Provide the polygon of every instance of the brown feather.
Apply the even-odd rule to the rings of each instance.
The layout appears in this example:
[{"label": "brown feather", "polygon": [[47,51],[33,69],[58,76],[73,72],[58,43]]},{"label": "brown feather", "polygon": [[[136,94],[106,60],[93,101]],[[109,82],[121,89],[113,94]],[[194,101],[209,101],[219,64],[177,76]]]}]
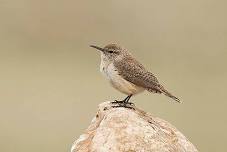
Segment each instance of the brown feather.
[{"label": "brown feather", "polygon": [[144,88],[150,92],[157,93],[162,93],[178,102],[180,102],[180,100],[176,97],[174,96],[165,89],[164,88],[159,82],[157,78],[150,72],[145,69],[144,66],[132,57],[130,56],[126,57],[122,59],[114,61],[114,65],[117,69],[119,74],[120,75],[125,79],[130,82],[136,85]]}]

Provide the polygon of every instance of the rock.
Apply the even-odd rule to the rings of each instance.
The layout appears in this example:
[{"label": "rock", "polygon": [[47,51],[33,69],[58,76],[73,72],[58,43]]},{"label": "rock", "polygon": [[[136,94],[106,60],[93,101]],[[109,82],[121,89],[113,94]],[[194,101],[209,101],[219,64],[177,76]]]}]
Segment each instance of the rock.
[{"label": "rock", "polygon": [[101,104],[100,103],[97,114],[84,134],[81,135],[74,143],[71,149],[71,152],[197,152],[197,150],[189,140],[180,132],[172,125],[166,121],[159,118],[153,116],[135,107],[133,108],[135,110],[121,107],[119,108],[113,108],[111,102],[105,102]]}]

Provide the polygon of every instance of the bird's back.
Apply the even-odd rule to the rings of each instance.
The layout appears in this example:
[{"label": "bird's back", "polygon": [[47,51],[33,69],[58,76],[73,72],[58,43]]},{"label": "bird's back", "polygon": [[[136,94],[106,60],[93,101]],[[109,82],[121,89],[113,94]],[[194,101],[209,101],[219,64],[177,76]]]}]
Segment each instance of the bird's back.
[{"label": "bird's back", "polygon": [[139,86],[143,87],[147,89],[152,88],[156,88],[159,84],[158,79],[150,72],[146,70],[144,66],[135,59],[133,57],[129,56],[115,62],[114,61],[114,66],[118,69],[119,75],[120,75],[127,80]]},{"label": "bird's back", "polygon": [[144,66],[131,56],[126,56],[126,57],[119,59],[114,62],[114,66],[117,68],[119,75],[120,75],[125,79],[130,82],[140,87],[142,87],[149,91],[149,92],[158,93],[162,93],[178,102],[181,101],[176,97],[174,96],[165,89],[164,88],[159,82],[155,75],[147,70],[146,70]]}]

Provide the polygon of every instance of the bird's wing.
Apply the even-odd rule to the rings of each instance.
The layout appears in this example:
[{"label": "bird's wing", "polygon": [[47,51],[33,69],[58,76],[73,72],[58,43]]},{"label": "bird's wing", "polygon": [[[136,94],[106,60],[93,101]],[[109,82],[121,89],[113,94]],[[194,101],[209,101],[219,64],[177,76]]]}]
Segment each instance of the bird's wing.
[{"label": "bird's wing", "polygon": [[120,75],[125,79],[130,82],[136,85],[147,89],[148,91],[161,93],[160,86],[158,81],[156,77],[150,72],[145,69],[142,64],[139,63],[139,62],[132,58],[125,58],[122,60],[114,62],[114,66],[117,68],[119,75]]}]

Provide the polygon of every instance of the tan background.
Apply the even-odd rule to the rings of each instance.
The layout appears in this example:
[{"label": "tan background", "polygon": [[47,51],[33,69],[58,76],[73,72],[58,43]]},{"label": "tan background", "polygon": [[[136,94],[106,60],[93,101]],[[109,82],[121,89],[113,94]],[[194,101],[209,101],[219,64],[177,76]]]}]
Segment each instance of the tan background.
[{"label": "tan background", "polygon": [[144,93],[131,99],[141,108],[172,123],[187,136],[190,140],[202,152],[226,151],[227,133],[226,89],[227,83],[226,79],[227,75],[227,12],[225,0],[200,0],[180,1],[176,0],[166,1],[146,0],[142,1],[128,0],[103,0],[99,1],[77,0],[62,1],[48,0],[37,1],[33,0],[0,0],[0,152],[7,152],[55,152],[69,151],[72,143],[85,129],[94,115],[98,104],[103,101],[124,98],[125,96],[111,88],[98,71],[100,58],[98,52],[88,47],[89,43],[101,46],[111,42],[117,42],[130,50],[146,67],[154,72],[168,89],[183,100],[183,104],[172,103],[170,99],[163,96]]}]

